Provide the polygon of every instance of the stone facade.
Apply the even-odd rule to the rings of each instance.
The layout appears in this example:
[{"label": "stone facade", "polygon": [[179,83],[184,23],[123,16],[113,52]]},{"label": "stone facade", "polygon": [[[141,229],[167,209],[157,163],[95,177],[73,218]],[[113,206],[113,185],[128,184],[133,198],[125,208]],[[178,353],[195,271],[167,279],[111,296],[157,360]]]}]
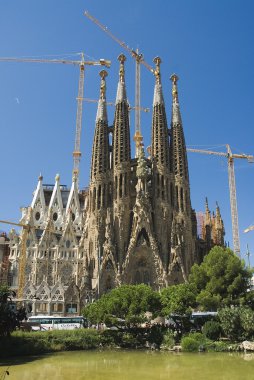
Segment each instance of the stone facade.
[{"label": "stone facade", "polygon": [[[170,128],[168,126],[161,82],[160,61],[158,57],[154,60],[156,66],[153,105],[150,158],[146,156],[140,139],[137,157],[131,158],[129,115],[129,108],[125,83],[124,55],[120,55],[119,80],[117,90],[113,128],[108,125],[106,98],[106,70],[101,71],[100,94],[96,118],[89,187],[83,191],[78,191],[77,180],[75,175],[70,190],[60,184],[60,178],[57,174],[54,186],[43,184],[41,175],[31,205],[23,210],[21,222],[30,226],[26,242],[26,258],[23,268],[19,268],[22,248],[22,235],[17,235],[13,229],[10,233],[10,271],[12,278],[12,286],[17,288],[19,283],[19,270],[26,274],[22,297],[33,302],[33,314],[61,314],[80,313],[80,308],[111,289],[122,284],[148,284],[157,289],[186,281],[192,265],[200,260],[200,242],[197,237],[197,225],[195,213],[191,206],[188,166],[183,128],[178,99],[177,76],[172,74],[172,112]],[[218,218],[216,227],[220,242],[223,244],[224,229]]]}]

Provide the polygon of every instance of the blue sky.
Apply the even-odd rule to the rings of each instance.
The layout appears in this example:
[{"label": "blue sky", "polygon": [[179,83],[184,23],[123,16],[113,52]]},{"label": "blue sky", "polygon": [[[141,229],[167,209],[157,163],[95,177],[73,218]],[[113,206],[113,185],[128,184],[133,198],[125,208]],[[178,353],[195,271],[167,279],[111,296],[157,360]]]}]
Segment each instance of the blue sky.
[{"label": "blue sky", "polygon": [[[117,56],[124,50],[83,15],[86,9],[132,48],[139,48],[148,63],[153,64],[152,59],[158,55],[162,58],[162,81],[169,125],[171,113],[171,84],[169,77],[174,71],[179,77],[179,96],[187,146],[225,151],[223,144],[229,144],[235,153],[254,154],[253,109],[254,25],[253,20],[254,2],[250,0],[207,0],[149,1],[131,0],[127,2],[86,0],[81,1],[57,0],[0,0],[0,57],[30,57],[78,59],[78,55],[68,55],[84,51],[87,59],[107,58],[113,61],[107,79],[107,99],[114,102],[118,77],[118,65]],[[20,220],[20,207],[30,205],[40,171],[44,177],[44,183],[54,183],[55,173],[60,173],[62,184],[71,185],[72,157],[74,142],[78,80],[78,68],[73,66],[23,63],[0,63],[0,160],[1,164],[0,219]],[[217,157],[188,153],[192,206],[198,211],[203,210],[206,195],[211,209],[215,209],[215,201],[219,203],[226,230],[226,239],[232,247],[231,223],[226,159]],[[251,261],[254,266],[254,231],[243,235],[243,230],[254,222],[253,188],[254,184],[254,166],[242,160],[235,160],[235,166],[241,247],[243,257],[248,243],[252,254]],[[82,155],[80,181],[81,187],[88,186],[90,161],[96,111],[96,104],[83,103],[83,124],[81,144]],[[147,69],[142,67],[141,74],[141,106],[152,107],[154,79]],[[99,88],[99,67],[88,67],[86,71],[84,96],[94,99],[98,98]],[[135,64],[127,52],[126,79],[129,102],[134,105],[134,84]],[[151,114],[142,113],[141,126],[146,146],[150,145]],[[113,123],[113,106],[108,109],[109,122]],[[131,127],[134,134],[134,114],[131,114]],[[0,229],[7,229],[1,224]]]}]

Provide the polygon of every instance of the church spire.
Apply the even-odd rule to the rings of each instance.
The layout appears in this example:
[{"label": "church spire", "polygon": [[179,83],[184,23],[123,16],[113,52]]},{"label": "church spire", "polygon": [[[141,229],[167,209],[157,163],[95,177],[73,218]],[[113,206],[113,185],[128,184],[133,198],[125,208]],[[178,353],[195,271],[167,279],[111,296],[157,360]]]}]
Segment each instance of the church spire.
[{"label": "church spire", "polygon": [[120,63],[119,76],[119,80],[118,84],[116,100],[116,104],[123,101],[127,102],[126,90],[125,85],[125,74],[124,63],[126,60],[126,58],[124,54],[120,54],[118,57],[118,59]]},{"label": "church spire", "polygon": [[106,78],[108,74],[104,69],[99,74],[101,78],[100,89],[100,93],[97,112],[95,129],[93,147],[92,157],[91,172],[91,181],[95,180],[109,169],[109,149],[108,126],[107,114],[106,103]]},{"label": "church spire", "polygon": [[177,82],[179,78],[174,73],[170,78],[172,82],[172,98],[173,96],[172,105],[171,133],[171,144],[170,148],[171,152],[171,169],[175,175],[180,177],[184,179],[189,183],[188,165],[187,158],[186,147],[183,129],[181,117],[179,104]]},{"label": "church spire", "polygon": [[164,104],[164,100],[162,91],[161,78],[160,69],[160,65],[162,61],[160,57],[155,57],[154,60],[153,60],[156,66],[154,73],[156,82],[155,81],[154,97],[153,102],[153,106],[155,106],[157,104]]},{"label": "church spire", "polygon": [[107,117],[106,98],[106,82],[105,78],[106,78],[108,74],[106,70],[102,70],[99,74],[101,78],[100,91],[100,95],[98,103],[98,107],[97,111],[96,122],[99,120],[103,120],[107,121]]},{"label": "church spire", "polygon": [[116,103],[114,123],[113,140],[113,166],[115,167],[120,164],[126,162],[130,162],[130,137],[129,116],[129,112],[126,92],[125,81],[125,76],[124,63],[126,60],[125,54],[120,54],[118,58],[120,63],[119,76],[119,80],[117,90]]},{"label": "church spire", "polygon": [[160,68],[161,61],[160,57],[155,57],[154,62],[156,66],[155,73],[155,83],[153,105],[152,135],[152,157],[155,165],[162,170],[168,170],[169,164],[169,143],[167,122],[165,108],[164,100],[162,90]]}]

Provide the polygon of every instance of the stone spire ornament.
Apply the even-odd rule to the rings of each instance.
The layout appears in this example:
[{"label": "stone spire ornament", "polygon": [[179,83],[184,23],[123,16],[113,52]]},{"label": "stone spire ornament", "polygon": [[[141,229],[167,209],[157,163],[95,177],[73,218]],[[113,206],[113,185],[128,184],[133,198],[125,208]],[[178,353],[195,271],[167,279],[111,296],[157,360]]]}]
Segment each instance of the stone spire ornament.
[{"label": "stone spire ornament", "polygon": [[172,92],[173,102],[178,103],[179,103],[178,99],[178,95],[177,82],[179,78],[178,77],[176,74],[172,74],[170,78],[172,82]]}]

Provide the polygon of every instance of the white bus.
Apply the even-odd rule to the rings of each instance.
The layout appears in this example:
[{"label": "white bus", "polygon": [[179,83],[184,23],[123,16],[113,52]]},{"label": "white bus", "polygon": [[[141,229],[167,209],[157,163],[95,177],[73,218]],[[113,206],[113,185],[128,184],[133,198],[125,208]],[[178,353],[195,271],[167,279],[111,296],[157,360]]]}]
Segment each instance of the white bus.
[{"label": "white bus", "polygon": [[30,317],[29,317],[27,322],[31,326],[32,330],[32,331],[36,331],[59,330],[68,330],[79,329],[85,327],[87,327],[87,323],[84,317],[80,316],[72,317],[68,317],[48,316],[32,316]]}]

